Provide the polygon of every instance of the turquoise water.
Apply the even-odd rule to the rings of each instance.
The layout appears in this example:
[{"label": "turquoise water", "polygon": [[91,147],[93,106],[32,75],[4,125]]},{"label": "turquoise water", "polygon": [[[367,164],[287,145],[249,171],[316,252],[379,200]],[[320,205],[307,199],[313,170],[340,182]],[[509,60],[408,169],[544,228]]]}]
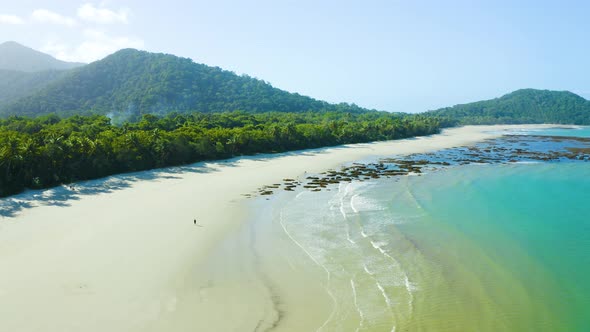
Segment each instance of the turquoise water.
[{"label": "turquoise water", "polygon": [[547,136],[553,136],[576,137],[590,137],[590,127],[585,126],[581,126],[574,129],[566,128],[558,128],[560,127],[547,129],[530,130],[526,130],[520,131],[520,133]]},{"label": "turquoise water", "polygon": [[[425,244],[426,252],[439,250],[439,253],[428,254],[434,261],[453,258],[469,260],[473,253],[461,250],[481,251],[480,259],[484,258],[497,265],[496,269],[512,275],[511,282],[520,284],[531,301],[531,305],[540,305],[547,308],[551,316],[535,317],[543,322],[537,327],[548,330],[587,331],[590,327],[590,317],[587,310],[590,306],[590,169],[586,163],[570,164],[543,164],[476,166],[457,168],[445,172],[444,176],[435,175],[418,179],[411,184],[415,197],[430,217],[402,226],[402,231],[415,241]],[[476,273],[484,274],[489,267],[486,263],[474,261],[467,265]],[[441,241],[441,233],[453,238],[457,245],[446,247]],[[493,285],[498,280],[489,280],[491,287],[502,293],[501,284]],[[527,322],[533,327],[538,322]],[[499,294],[508,297],[512,294]]]},{"label": "turquoise water", "polygon": [[[309,259],[309,264],[326,275],[323,285],[335,304],[331,314],[322,326],[322,330],[393,331],[590,331],[590,281],[590,162],[532,163],[453,166],[421,175],[341,184],[323,192],[302,192],[296,195],[284,195],[274,208],[273,221]],[[574,130],[554,129],[530,134],[590,136],[590,129]]]}]

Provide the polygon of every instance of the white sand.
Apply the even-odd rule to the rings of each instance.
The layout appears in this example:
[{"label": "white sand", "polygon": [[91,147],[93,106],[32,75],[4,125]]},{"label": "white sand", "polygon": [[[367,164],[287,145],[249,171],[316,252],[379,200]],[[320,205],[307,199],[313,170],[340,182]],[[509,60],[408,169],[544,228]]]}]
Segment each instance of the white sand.
[{"label": "white sand", "polygon": [[[371,156],[416,153],[469,144],[499,135],[495,131],[526,126],[471,126],[445,130],[442,134],[424,138],[354,145],[285,154],[238,158],[225,162],[201,163],[189,166],[117,176],[78,184],[75,192],[65,187],[27,193],[0,200],[2,215],[12,214],[0,218],[0,331],[26,332],[31,331],[184,331],[200,326],[209,331],[253,330],[261,316],[270,314],[254,305],[250,306],[247,298],[235,298],[223,302],[208,299],[233,296],[230,291],[208,290],[194,280],[199,279],[201,262],[205,262],[213,247],[244,219],[243,196],[266,184],[278,183],[284,178],[293,178],[305,172],[312,173],[335,167],[342,163]],[[239,278],[251,278],[245,267],[245,275]],[[193,225],[194,217],[203,227]]]}]

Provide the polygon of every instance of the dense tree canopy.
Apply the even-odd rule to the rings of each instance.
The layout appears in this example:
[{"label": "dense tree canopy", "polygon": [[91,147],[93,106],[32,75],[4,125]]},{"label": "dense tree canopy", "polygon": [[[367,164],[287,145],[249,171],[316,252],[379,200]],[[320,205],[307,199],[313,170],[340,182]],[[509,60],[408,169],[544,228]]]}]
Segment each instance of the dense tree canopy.
[{"label": "dense tree canopy", "polygon": [[108,117],[99,115],[62,118],[55,115],[49,115],[36,118],[12,117],[0,121],[0,196],[10,195],[28,188],[41,188],[74,181],[101,177],[112,174],[183,164],[204,160],[226,158],[237,155],[284,151],[343,144],[402,138],[439,132],[439,122],[437,118],[417,115],[398,115],[381,112],[349,113],[344,112],[270,113],[251,114],[242,112],[209,114],[171,114],[163,118],[147,114],[138,122],[115,126]]},{"label": "dense tree canopy", "polygon": [[425,114],[446,118],[448,123],[467,124],[505,124],[548,123],[590,125],[590,101],[568,91],[557,91],[525,89],[512,92],[499,98],[454,106],[433,111]]}]

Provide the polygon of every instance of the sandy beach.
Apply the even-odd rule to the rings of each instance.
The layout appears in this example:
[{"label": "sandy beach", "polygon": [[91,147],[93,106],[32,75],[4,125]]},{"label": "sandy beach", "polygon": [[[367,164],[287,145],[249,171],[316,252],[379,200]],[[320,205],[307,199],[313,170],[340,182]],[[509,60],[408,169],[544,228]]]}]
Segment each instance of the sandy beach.
[{"label": "sandy beach", "polygon": [[[39,191],[33,191],[0,200],[0,331],[40,331],[252,331],[270,329],[280,313],[272,310],[272,299],[259,295],[265,291],[248,258],[240,254],[238,245],[226,237],[240,227],[249,212],[244,194],[253,193],[261,186],[333,168],[343,163],[372,156],[401,155],[472,144],[485,139],[499,136],[502,130],[545,127],[540,125],[528,126],[471,126],[448,129],[437,135],[412,139],[353,145],[272,155],[260,155],[122,175]],[[279,325],[279,330],[306,330],[321,323],[329,313],[330,297],[322,294],[318,299],[316,316],[309,318],[310,326],[297,325],[298,312],[287,313],[285,326]],[[304,293],[321,294],[319,286],[303,281],[304,286],[294,285],[288,302],[305,303]],[[313,274],[302,274],[300,278],[312,278]],[[279,277],[281,271],[270,271]]]}]

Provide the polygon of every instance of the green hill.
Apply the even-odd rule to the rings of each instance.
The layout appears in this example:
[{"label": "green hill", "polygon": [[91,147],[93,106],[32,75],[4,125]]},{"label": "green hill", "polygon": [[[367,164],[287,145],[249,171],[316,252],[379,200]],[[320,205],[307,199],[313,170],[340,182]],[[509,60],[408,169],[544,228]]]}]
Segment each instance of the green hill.
[{"label": "green hill", "polygon": [[453,122],[457,124],[512,124],[535,123],[548,123],[590,125],[590,101],[568,91],[558,91],[527,89],[521,89],[495,99],[457,105],[425,113],[446,118],[448,122]]},{"label": "green hill", "polygon": [[51,82],[57,80],[64,75],[65,71],[51,70],[36,72],[27,72],[8,70],[0,70],[0,105],[4,105],[17,100],[22,97],[33,94],[39,91]]},{"label": "green hill", "polygon": [[66,70],[82,66],[85,64],[79,63],[67,62],[59,60],[47,54],[35,50],[12,41],[1,43],[0,46],[0,69],[5,70],[33,72],[52,70]]},{"label": "green hill", "polygon": [[0,116],[15,115],[36,116],[51,113],[62,115],[85,114],[108,114],[125,118],[139,119],[142,114],[151,114],[164,115],[174,111],[182,113],[195,111],[207,113],[212,112],[240,110],[255,113],[271,111],[286,112],[296,112],[326,110],[335,110],[358,111],[362,109],[353,105],[342,104],[335,105],[278,89],[263,81],[246,76],[240,76],[230,71],[195,63],[191,60],[166,54],[158,54],[126,48],[113,54],[104,59],[74,70],[39,92],[0,109]]}]

